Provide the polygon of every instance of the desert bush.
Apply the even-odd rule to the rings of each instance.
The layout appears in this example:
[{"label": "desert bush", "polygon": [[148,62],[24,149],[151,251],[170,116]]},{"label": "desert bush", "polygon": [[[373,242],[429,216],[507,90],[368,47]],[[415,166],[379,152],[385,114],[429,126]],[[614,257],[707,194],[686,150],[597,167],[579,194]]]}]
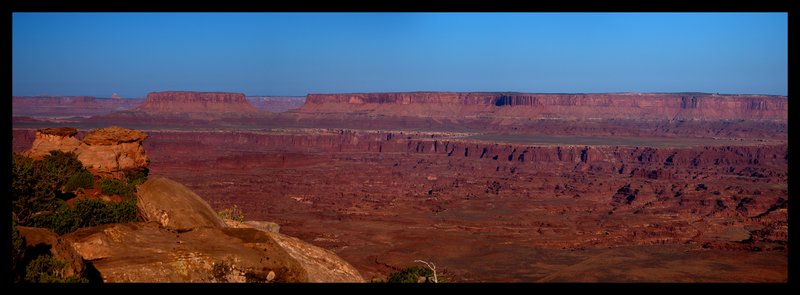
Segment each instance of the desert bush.
[{"label": "desert bush", "polygon": [[65,261],[57,259],[50,255],[40,255],[28,263],[25,272],[25,281],[31,283],[74,283],[89,282],[84,278],[74,275],[68,277],[64,277],[64,272],[68,265]]},{"label": "desert bush", "polygon": [[58,151],[51,151],[49,155],[45,156],[42,160],[36,161],[20,154],[12,154],[12,211],[17,215],[19,224],[27,225],[28,219],[39,212],[32,208],[44,204],[49,204],[56,196],[61,194],[62,188],[73,176],[85,170],[75,154]]},{"label": "desert bush", "polygon": [[12,195],[12,201],[16,201],[26,196],[30,196],[34,195],[36,185],[38,182],[38,176],[36,173],[36,163],[33,159],[14,152],[12,155],[12,179],[11,183]]},{"label": "desert bush", "polygon": [[134,186],[139,185],[145,182],[150,171],[146,168],[142,168],[144,169],[139,169],[126,172],[125,175],[125,180],[126,178],[128,184]]},{"label": "desert bush", "polygon": [[76,201],[73,209],[79,221],[78,223],[79,227],[94,226],[111,223],[122,223],[138,221],[136,210],[136,198],[132,198],[119,202],[110,202],[94,199]]},{"label": "desert bush", "polygon": [[82,163],[77,159],[77,155],[71,152],[67,153],[61,152],[63,151],[53,150],[40,161],[38,166],[39,170],[39,180],[42,181],[50,186],[54,192],[59,191],[73,175],[85,170]]},{"label": "desert bush", "polygon": [[226,219],[242,222],[246,219],[244,214],[237,205],[232,206],[234,207],[228,208],[227,208],[219,212],[218,213],[221,218]]},{"label": "desert bush", "polygon": [[15,282],[19,282],[21,278],[20,274],[21,270],[21,264],[25,250],[26,244],[25,238],[20,236],[19,231],[17,227],[16,216],[12,215],[12,240],[12,281]]},{"label": "desert bush", "polygon": [[32,210],[41,213],[31,217],[27,225],[29,226],[47,228],[55,232],[60,235],[71,232],[79,227],[77,219],[73,210],[69,208],[66,202],[60,199],[56,199],[49,202],[34,204]]},{"label": "desert bush", "polygon": [[30,224],[33,226],[47,228],[52,230],[60,235],[72,232],[82,227],[94,226],[112,223],[122,223],[139,221],[136,211],[136,198],[130,198],[119,202],[110,202],[96,199],[78,200],[74,203],[74,208],[69,208],[64,200],[54,200],[48,209],[52,213],[31,218]]},{"label": "desert bush", "polygon": [[135,186],[115,179],[103,179],[100,184],[101,192],[106,195],[118,195],[126,199],[128,198],[132,198],[135,191]]},{"label": "desert bush", "polygon": [[64,187],[64,192],[73,192],[81,188],[86,189],[94,187],[94,178],[92,174],[86,170],[82,170],[71,177],[69,179],[66,183]]},{"label": "desert bush", "polygon": [[388,278],[387,282],[392,283],[417,283],[420,277],[433,277],[433,272],[429,269],[424,267],[418,266],[411,266],[399,271],[391,273]]}]

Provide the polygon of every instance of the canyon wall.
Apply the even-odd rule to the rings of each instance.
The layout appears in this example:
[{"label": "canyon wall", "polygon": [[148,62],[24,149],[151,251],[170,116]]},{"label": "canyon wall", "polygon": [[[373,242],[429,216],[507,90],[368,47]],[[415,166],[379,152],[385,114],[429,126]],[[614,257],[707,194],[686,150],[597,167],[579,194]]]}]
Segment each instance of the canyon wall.
[{"label": "canyon wall", "polygon": [[[519,167],[535,168],[544,165],[550,171],[578,171],[654,179],[685,177],[687,169],[703,169],[710,173],[729,174],[751,177],[770,177],[778,181],[785,181],[788,164],[788,148],[786,144],[735,146],[646,147],[603,145],[538,145],[491,143],[450,137],[446,134],[382,132],[363,132],[347,130],[318,130],[294,134],[269,133],[265,134],[241,132],[222,133],[212,132],[149,132],[153,139],[145,144],[148,150],[186,150],[189,143],[199,146],[218,147],[217,157],[206,164],[212,167],[240,166],[247,168],[247,163],[255,161],[273,167],[282,168],[307,165],[322,161],[314,156],[319,154],[358,153],[366,152],[378,156],[385,154],[427,154],[457,160],[463,159],[485,163],[512,164]],[[160,165],[162,161],[174,164],[195,162],[204,156],[194,153],[170,153],[152,164]],[[281,155],[261,155],[272,151]],[[230,150],[237,152],[222,152]]]},{"label": "canyon wall", "polygon": [[420,116],[473,118],[490,117],[500,117],[534,119],[594,120],[601,119],[667,120],[701,120],[705,121],[724,120],[786,121],[788,116],[787,97],[783,96],[749,95],[724,95],[700,93],[678,93],[556,94],[509,93],[497,92],[404,92],[394,93],[308,94],[304,106],[298,111],[303,114],[324,114],[349,113],[376,116]]},{"label": "canyon wall", "polygon": [[[273,132],[269,133],[235,132],[194,132],[150,131],[148,135],[153,139],[143,143],[146,150],[168,150],[173,152],[164,154],[159,161],[174,163],[195,162],[204,156],[196,153],[209,152],[193,147],[198,146],[217,149],[223,157],[211,160],[207,165],[239,165],[245,167],[252,160],[274,163],[275,167],[290,167],[320,161],[313,155],[333,153],[366,152],[376,155],[388,153],[432,154],[455,159],[464,159],[510,163],[521,166],[538,166],[546,163],[552,169],[580,170],[646,177],[663,177],[666,170],[676,174],[687,168],[717,170],[721,173],[784,178],[788,160],[788,146],[784,144],[770,144],[734,146],[727,145],[674,147],[655,147],[600,145],[571,145],[567,144],[547,145],[492,143],[453,137],[446,133],[390,132],[374,132],[330,129],[290,133]],[[14,147],[30,146],[32,130],[14,130]],[[42,146],[43,138],[51,135],[38,135],[33,146]],[[280,156],[261,154],[271,152],[280,152]],[[773,167],[782,172],[775,175]]]}]

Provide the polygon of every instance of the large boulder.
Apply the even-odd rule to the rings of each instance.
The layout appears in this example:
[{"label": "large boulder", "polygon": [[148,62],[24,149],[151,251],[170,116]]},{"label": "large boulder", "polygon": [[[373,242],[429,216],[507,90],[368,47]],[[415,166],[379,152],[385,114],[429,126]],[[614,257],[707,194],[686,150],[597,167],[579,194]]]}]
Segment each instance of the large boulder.
[{"label": "large boulder", "polygon": [[[301,265],[308,275],[307,282],[364,282],[363,278],[358,270],[331,251],[315,246],[293,237],[288,236],[278,233],[280,227],[275,223],[263,221],[250,221],[240,222],[229,220],[224,220],[231,229],[227,230],[229,232],[235,229],[244,232],[239,229],[250,229],[259,231],[252,236],[267,236],[273,240]],[[247,243],[244,245],[258,249],[258,244],[253,244]]]},{"label": "large boulder", "polygon": [[350,264],[338,256],[334,252],[310,244],[296,238],[273,232],[264,232],[281,246],[292,258],[296,259],[307,273],[307,282],[365,282],[359,271]]},{"label": "large boulder", "polygon": [[142,214],[147,220],[156,222],[166,228],[182,231],[204,227],[219,228],[227,227],[225,223],[218,215],[202,198],[181,184],[163,177],[151,177],[144,183],[137,187],[137,206]]}]

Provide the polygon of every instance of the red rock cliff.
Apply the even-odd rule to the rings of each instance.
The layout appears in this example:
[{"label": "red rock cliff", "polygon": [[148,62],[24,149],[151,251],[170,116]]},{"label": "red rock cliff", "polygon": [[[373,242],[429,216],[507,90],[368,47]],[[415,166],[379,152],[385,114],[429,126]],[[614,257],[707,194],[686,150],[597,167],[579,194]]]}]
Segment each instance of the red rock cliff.
[{"label": "red rock cliff", "polygon": [[724,95],[700,93],[669,93],[567,94],[504,93],[455,92],[406,92],[396,93],[308,94],[304,105],[299,113],[312,114],[348,113],[361,113],[369,115],[453,117],[503,117],[533,119],[624,119],[647,120],[764,120],[785,122],[788,116],[787,97],[783,96],[749,95]]},{"label": "red rock cliff", "polygon": [[249,114],[260,112],[246,100],[244,93],[209,92],[197,92],[168,91],[164,92],[152,92],[148,94],[145,103],[135,110],[153,114],[176,114],[199,113],[232,114]]}]

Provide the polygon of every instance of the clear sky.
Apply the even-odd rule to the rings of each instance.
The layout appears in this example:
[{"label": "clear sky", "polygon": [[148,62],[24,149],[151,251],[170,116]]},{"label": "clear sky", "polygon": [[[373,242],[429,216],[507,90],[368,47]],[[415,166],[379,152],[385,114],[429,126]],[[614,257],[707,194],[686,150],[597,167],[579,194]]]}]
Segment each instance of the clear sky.
[{"label": "clear sky", "polygon": [[300,95],[315,93],[421,91],[495,91],[588,93],[597,92],[707,92],[787,95],[788,89],[788,22],[787,13],[339,13],[16,13],[12,14],[13,95],[90,95],[109,98],[113,92],[125,97],[143,97],[150,91],[178,90],[243,92],[247,95]]}]

